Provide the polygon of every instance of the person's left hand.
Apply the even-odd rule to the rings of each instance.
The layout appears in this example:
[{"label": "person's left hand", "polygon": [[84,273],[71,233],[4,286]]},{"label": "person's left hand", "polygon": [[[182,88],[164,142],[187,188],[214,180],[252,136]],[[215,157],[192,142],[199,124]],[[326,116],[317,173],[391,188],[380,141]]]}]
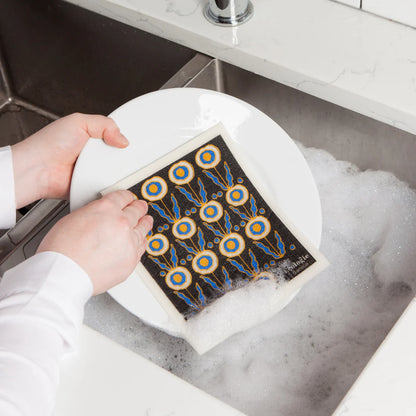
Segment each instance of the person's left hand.
[{"label": "person's left hand", "polygon": [[16,206],[19,208],[39,199],[44,198],[68,198],[73,169],[77,158],[89,138],[101,138],[109,145],[121,148],[128,146],[129,142],[121,133],[114,121],[107,117],[99,115],[90,115],[76,113],[55,121],[26,139],[12,146],[12,152],[15,186]]}]

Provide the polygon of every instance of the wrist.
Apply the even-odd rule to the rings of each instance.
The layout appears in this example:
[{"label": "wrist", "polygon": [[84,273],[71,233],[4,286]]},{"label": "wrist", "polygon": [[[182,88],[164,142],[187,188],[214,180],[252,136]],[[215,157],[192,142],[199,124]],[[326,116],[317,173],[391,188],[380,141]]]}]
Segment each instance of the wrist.
[{"label": "wrist", "polygon": [[46,195],[48,175],[45,169],[43,168],[38,151],[33,152],[27,147],[25,142],[19,142],[11,147],[12,153],[13,169],[15,188],[15,192],[16,208],[20,208],[42,198]]}]

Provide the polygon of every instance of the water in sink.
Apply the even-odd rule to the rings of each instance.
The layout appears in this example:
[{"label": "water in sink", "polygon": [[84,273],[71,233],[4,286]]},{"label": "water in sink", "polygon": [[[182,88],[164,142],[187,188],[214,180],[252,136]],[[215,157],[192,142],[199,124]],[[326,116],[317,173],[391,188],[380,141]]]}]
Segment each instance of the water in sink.
[{"label": "water in sink", "polygon": [[87,305],[86,324],[102,329],[103,319],[108,323],[104,331],[108,335],[186,380],[249,415],[330,415],[334,410],[396,320],[414,295],[416,288],[416,258],[413,251],[416,246],[416,193],[407,185],[386,172],[360,171],[351,163],[337,161],[326,151],[301,147],[316,179],[321,197],[324,223],[321,249],[332,265],[305,287],[292,303],[272,319],[244,333],[238,334],[203,356],[198,356],[184,341],[176,339],[144,325],[135,317],[126,318],[126,312],[107,296],[94,299]]}]

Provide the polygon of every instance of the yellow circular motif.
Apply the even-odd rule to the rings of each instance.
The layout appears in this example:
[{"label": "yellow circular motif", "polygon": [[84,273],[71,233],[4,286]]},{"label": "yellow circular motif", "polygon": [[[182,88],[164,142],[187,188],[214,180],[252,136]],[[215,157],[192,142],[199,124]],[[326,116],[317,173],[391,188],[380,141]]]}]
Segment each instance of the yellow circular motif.
[{"label": "yellow circular motif", "polygon": [[192,277],[190,271],[183,267],[176,267],[168,272],[165,279],[167,286],[173,290],[182,290],[187,288],[192,282]]},{"label": "yellow circular motif", "polygon": [[169,242],[165,235],[161,234],[155,234],[148,239],[147,244],[146,250],[148,254],[155,256],[163,255],[169,248]]},{"label": "yellow circular motif", "polygon": [[227,245],[227,248],[231,250],[233,250],[238,246],[235,241],[229,241]]},{"label": "yellow circular motif", "polygon": [[225,256],[231,258],[229,257],[234,257],[240,255],[244,251],[245,247],[245,242],[243,238],[240,234],[236,233],[231,233],[223,238],[220,242],[219,247],[220,253]]},{"label": "yellow circular motif", "polygon": [[175,237],[182,240],[190,238],[195,234],[196,230],[196,225],[193,219],[192,219],[188,217],[185,217],[175,223],[172,227],[172,232]]},{"label": "yellow circular motif", "polygon": [[215,201],[209,201],[209,202],[205,204],[201,207],[199,212],[200,216],[201,219],[206,222],[210,223],[218,221],[222,216],[223,214],[223,208],[221,204],[219,202]]},{"label": "yellow circular motif", "polygon": [[192,263],[193,270],[197,273],[204,275],[209,274],[214,272],[218,266],[218,259],[215,253],[210,250],[204,250],[197,255],[193,258]]},{"label": "yellow circular motif", "polygon": [[226,199],[229,204],[233,206],[238,206],[242,205],[248,200],[249,196],[248,190],[245,186],[241,185],[238,184],[230,188],[226,193]]},{"label": "yellow circular motif", "polygon": [[262,228],[260,224],[256,223],[252,226],[253,231],[259,233],[257,232],[261,232],[261,228]]},{"label": "yellow circular motif", "polygon": [[144,182],[141,188],[141,192],[144,199],[151,201],[156,201],[162,199],[166,195],[168,188],[165,180],[158,176],[156,176],[149,179]]},{"label": "yellow circular motif", "polygon": [[255,240],[259,240],[266,237],[269,233],[271,228],[270,222],[266,218],[262,216],[258,216],[254,218],[247,222],[245,228],[245,232],[247,236],[251,239]]},{"label": "yellow circular motif", "polygon": [[188,183],[193,179],[194,175],[194,168],[189,162],[185,161],[181,161],[171,166],[168,173],[170,181],[176,184],[180,185]]},{"label": "yellow circular motif", "polygon": [[195,160],[198,166],[202,168],[209,169],[214,167],[218,165],[221,160],[221,155],[220,150],[215,146],[210,144],[203,147],[196,152]]},{"label": "yellow circular motif", "polygon": [[207,258],[202,258],[200,261],[201,266],[206,267],[209,265],[209,262]]}]

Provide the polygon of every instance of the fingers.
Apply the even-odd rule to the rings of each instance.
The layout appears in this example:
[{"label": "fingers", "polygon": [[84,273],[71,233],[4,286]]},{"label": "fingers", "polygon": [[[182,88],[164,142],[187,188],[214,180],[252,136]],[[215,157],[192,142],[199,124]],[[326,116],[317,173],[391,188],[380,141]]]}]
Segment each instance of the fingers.
[{"label": "fingers", "polygon": [[148,207],[147,203],[145,201],[141,200],[136,200],[138,201],[134,201],[123,209],[123,211],[124,215],[128,218],[130,226],[135,227],[138,223],[141,218],[147,213]]},{"label": "fingers", "polygon": [[129,191],[119,190],[120,191],[115,191],[106,195],[102,198],[110,201],[123,211],[123,215],[128,219],[129,223],[133,230],[139,238],[139,241],[146,237],[147,233],[153,228],[153,218],[146,214],[148,210],[148,206],[146,202],[142,200],[138,200],[136,195]]},{"label": "fingers", "polygon": [[137,196],[133,193],[129,191],[125,190],[120,190],[109,193],[102,198],[102,200],[108,200],[113,202],[116,206],[118,208],[122,210],[125,208],[134,201],[137,201]]},{"label": "fingers", "polygon": [[124,148],[128,146],[129,143],[127,139],[120,131],[120,130],[116,124],[111,118],[100,115],[88,115],[86,114],[82,116],[85,118],[85,128],[90,137],[97,138],[102,138],[108,145],[120,148]]}]

